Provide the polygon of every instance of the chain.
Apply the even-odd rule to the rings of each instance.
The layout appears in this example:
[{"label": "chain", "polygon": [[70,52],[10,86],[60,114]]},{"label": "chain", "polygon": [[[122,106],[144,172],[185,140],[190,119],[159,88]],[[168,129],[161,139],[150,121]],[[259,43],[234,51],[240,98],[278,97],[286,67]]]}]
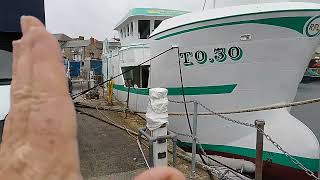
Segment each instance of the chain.
[{"label": "chain", "polygon": [[259,132],[265,136],[267,140],[268,140],[279,150],[288,158],[296,165],[298,166],[305,171],[305,173],[311,177],[312,177],[317,180],[319,180],[320,178],[316,177],[316,176],[312,171],[307,168],[300,162],[289,153],[286,151],[276,142],[267,134],[262,129],[258,127],[256,127]]},{"label": "chain", "polygon": [[[239,114],[244,113],[257,112],[271,110],[281,109],[286,108],[299,106],[311,104],[318,103],[320,102],[320,98],[314,98],[316,99],[304,100],[306,101],[301,101],[285,104],[277,105],[273,105],[269,106],[252,108],[236,110],[234,111],[220,112],[216,112],[216,114],[210,113],[199,113],[198,116],[204,116],[220,114],[220,115]],[[171,113],[170,115],[182,116],[186,114],[184,113]],[[170,102],[181,104],[183,104],[183,102],[178,101],[174,101],[170,100]],[[189,101],[186,103],[191,103],[195,101]],[[192,113],[189,113],[189,115],[192,115]]]},{"label": "chain", "polygon": [[183,104],[187,103],[188,104],[196,102],[194,101],[189,101],[183,102],[185,101],[180,101],[168,100],[169,102],[179,104]]},{"label": "chain", "polygon": [[227,121],[241,125],[248,127],[255,128],[255,125],[254,124],[246,123],[248,122],[243,122],[236,120],[230,118],[215,112],[204,105],[198,102],[199,105],[214,115],[215,115]]},{"label": "chain", "polygon": [[[224,179],[233,180],[229,177],[228,177],[226,173],[223,173],[217,168],[213,166],[209,166],[213,171],[213,173],[217,174],[220,178],[220,179]],[[209,157],[202,146],[201,142],[200,144],[198,137],[197,139],[197,144],[199,147],[201,151],[201,154],[205,156],[207,159],[207,160],[211,159]],[[233,173],[235,172],[231,171],[229,172],[233,172]]]},{"label": "chain", "polygon": [[[300,162],[289,153],[286,151],[276,142],[267,134],[260,128],[255,126],[254,124],[246,123],[229,118],[213,111],[207,107],[200,103],[198,103],[199,105],[208,111],[217,116],[221,118],[230,122],[231,122],[245,126],[255,128],[262,134],[265,136],[268,141],[269,141],[279,150],[296,165],[298,166],[305,171],[305,173],[311,177],[312,177],[317,180],[319,180],[320,178],[316,177],[316,176],[312,171],[307,168]],[[201,146],[200,144],[200,148],[202,148]],[[202,151],[204,150],[202,149],[201,149]]]},{"label": "chain", "polygon": [[183,136],[191,138],[193,138],[193,136],[189,134],[180,133],[170,130],[169,131],[177,135]]}]

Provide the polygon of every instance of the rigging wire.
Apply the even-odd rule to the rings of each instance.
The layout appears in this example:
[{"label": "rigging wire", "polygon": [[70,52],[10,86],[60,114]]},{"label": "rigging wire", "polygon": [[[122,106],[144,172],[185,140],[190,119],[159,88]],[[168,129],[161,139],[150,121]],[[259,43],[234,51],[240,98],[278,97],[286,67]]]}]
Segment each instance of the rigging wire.
[{"label": "rigging wire", "polygon": [[[183,102],[187,119],[189,127],[190,133],[193,134],[192,127],[191,129],[191,124],[188,111],[186,98],[185,97],[184,85],[182,71],[180,55],[180,48],[178,47],[177,46],[178,50],[178,55],[179,67],[179,71],[181,86],[183,98]],[[205,156],[209,159],[227,168],[248,178],[252,178],[248,176],[220,162],[206,155],[204,150],[200,147],[202,145],[196,144],[196,150],[199,154],[200,157],[202,161],[205,165],[209,165],[208,164],[203,157],[204,156]],[[211,171],[207,170],[209,171],[207,171],[210,178],[210,179],[214,179],[212,175]]]},{"label": "rigging wire", "polygon": [[72,100],[74,100],[79,97],[95,89],[100,86],[104,85],[106,83],[110,82],[110,81],[119,77],[137,68],[138,68],[144,64],[151,61],[168,52],[177,47],[172,47],[168,49],[167,50],[162,52],[155,56],[143,62],[138,65],[133,67],[134,68],[127,69],[129,70],[122,72],[124,73],[119,74],[114,77],[110,78],[110,79],[98,84],[99,85],[93,86],[95,87],[89,88],[89,89],[76,94],[72,96]]},{"label": "rigging wire", "polygon": [[[178,46],[178,55],[179,73],[181,85],[184,105],[186,115],[188,123],[189,129],[191,134],[193,134],[193,133],[190,120],[187,106],[185,95],[183,79],[181,64],[180,53],[180,49]],[[199,155],[202,161],[205,165],[208,165],[206,161],[205,160],[202,155],[204,153],[200,153]],[[213,180],[214,179],[211,171],[207,170],[207,172],[211,180]],[[196,145],[197,147],[199,146],[197,145]]]},{"label": "rigging wire", "polygon": [[192,132],[193,134],[191,124],[188,111],[185,95],[184,87],[184,83],[182,73],[181,63],[180,54],[180,48],[178,48],[178,54],[179,68],[179,72],[181,87],[182,91],[183,101],[185,111],[188,123],[189,129],[192,135]]}]

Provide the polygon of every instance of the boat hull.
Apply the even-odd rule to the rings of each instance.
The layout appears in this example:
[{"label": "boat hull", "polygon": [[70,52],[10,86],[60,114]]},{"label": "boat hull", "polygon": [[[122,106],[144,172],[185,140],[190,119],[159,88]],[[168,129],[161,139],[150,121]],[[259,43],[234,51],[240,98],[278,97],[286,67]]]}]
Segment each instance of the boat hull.
[{"label": "boat hull", "polygon": [[[152,37],[151,51],[154,56],[173,47],[178,47],[163,55],[151,62],[151,70],[149,88],[163,87],[169,89],[169,100],[183,101],[183,93],[187,101],[196,100],[205,106],[215,111],[220,112],[292,102],[295,97],[298,85],[302,78],[309,61],[319,41],[319,37],[309,32],[310,26],[313,22],[318,22],[319,11],[300,11],[266,12],[216,19],[194,23],[168,30]],[[282,109],[269,111],[227,115],[229,117],[245,123],[254,124],[254,120],[261,119],[266,122],[265,132],[309,169],[315,173],[319,173],[319,142],[310,129],[290,114],[288,109]],[[255,147],[256,129],[233,123],[215,116],[198,116],[198,135],[200,143],[213,148],[207,150],[217,155],[252,160],[255,156]],[[265,176],[281,180],[283,176],[295,179],[309,179],[301,174],[301,168],[293,163],[269,141],[265,140],[264,144]],[[130,94],[130,108],[137,111],[145,111],[147,104],[148,89],[136,89],[132,88]],[[190,134],[189,124],[185,116],[170,116],[170,129],[176,132]],[[123,78],[116,79],[115,96],[121,100],[126,100],[128,89],[123,86],[124,82]],[[170,112],[185,112],[183,104],[170,103],[168,108]],[[180,141],[187,144],[191,142],[190,138],[183,136],[179,136]],[[187,108],[189,112],[193,112],[193,106],[189,104]],[[184,93],[181,89],[181,75],[183,80]],[[206,112],[204,108],[199,108],[199,113]],[[180,75],[179,62],[180,60],[182,73]]]}]

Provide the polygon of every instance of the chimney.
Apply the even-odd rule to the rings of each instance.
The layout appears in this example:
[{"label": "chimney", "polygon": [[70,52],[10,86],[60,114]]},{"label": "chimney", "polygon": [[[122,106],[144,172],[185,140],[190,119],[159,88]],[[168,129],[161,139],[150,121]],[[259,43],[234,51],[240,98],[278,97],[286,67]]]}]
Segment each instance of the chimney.
[{"label": "chimney", "polygon": [[90,39],[90,44],[94,44],[95,42],[95,40],[92,36]]}]

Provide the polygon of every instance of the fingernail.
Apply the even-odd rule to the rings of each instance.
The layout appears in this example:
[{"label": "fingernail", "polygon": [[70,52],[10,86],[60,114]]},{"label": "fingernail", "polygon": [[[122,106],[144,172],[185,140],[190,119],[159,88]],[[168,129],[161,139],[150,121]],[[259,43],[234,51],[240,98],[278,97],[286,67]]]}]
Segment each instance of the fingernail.
[{"label": "fingernail", "polygon": [[13,47],[14,46],[17,45],[21,43],[21,39],[17,40],[16,40],[12,42]]},{"label": "fingernail", "polygon": [[22,15],[20,19],[21,29],[23,34],[27,32],[28,28],[28,16],[23,15],[23,17]]}]

